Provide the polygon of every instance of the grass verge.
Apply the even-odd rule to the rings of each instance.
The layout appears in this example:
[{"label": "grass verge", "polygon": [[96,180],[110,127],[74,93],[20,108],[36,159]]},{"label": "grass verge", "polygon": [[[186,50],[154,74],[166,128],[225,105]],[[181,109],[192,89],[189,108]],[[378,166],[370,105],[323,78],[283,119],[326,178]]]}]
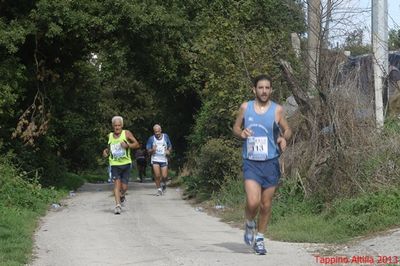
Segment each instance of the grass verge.
[{"label": "grass verge", "polygon": [[5,265],[9,266],[16,265],[26,265],[31,259],[32,254],[33,240],[32,236],[37,226],[39,218],[45,213],[51,203],[57,203],[66,195],[68,190],[74,189],[81,184],[82,178],[72,177],[66,177],[66,180],[60,182],[62,189],[48,188],[43,188],[37,180],[27,180],[25,175],[17,170],[10,162],[8,158],[1,158],[0,161],[0,265]]},{"label": "grass verge", "polygon": [[[361,194],[353,198],[343,199],[338,199],[328,206],[324,206],[319,202],[315,200],[305,200],[297,196],[285,193],[285,188],[278,191],[274,200],[272,217],[266,233],[267,237],[276,240],[292,242],[325,243],[343,243],[360,236],[364,236],[389,229],[400,225],[400,187],[382,189],[372,193],[367,193]],[[244,214],[245,195],[243,187],[242,180],[230,180],[222,189],[219,193],[213,196],[211,201],[204,204],[210,208],[215,205],[224,205],[223,210],[217,211],[213,210],[211,213],[217,215],[225,222],[241,227],[244,220]]]},{"label": "grass verge", "polygon": [[28,210],[23,208],[13,208],[0,206],[0,216],[2,217],[0,220],[0,265],[24,265],[30,258],[33,244],[32,239],[32,235],[37,225],[37,221],[40,216],[37,212]]}]

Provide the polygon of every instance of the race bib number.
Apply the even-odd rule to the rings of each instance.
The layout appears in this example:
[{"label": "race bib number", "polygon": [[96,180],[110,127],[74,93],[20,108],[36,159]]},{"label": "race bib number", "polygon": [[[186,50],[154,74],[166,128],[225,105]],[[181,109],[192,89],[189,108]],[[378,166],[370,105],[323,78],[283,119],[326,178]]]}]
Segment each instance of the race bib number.
[{"label": "race bib number", "polygon": [[266,160],[268,156],[268,137],[248,137],[247,140],[247,155],[248,159],[253,160],[260,160],[258,161]]},{"label": "race bib number", "polygon": [[116,159],[118,159],[124,156],[125,154],[125,147],[124,149],[121,145],[121,143],[117,143],[115,144],[111,144],[110,147],[112,156]]},{"label": "race bib number", "polygon": [[165,146],[163,145],[157,145],[156,148],[156,154],[159,155],[165,155]]}]

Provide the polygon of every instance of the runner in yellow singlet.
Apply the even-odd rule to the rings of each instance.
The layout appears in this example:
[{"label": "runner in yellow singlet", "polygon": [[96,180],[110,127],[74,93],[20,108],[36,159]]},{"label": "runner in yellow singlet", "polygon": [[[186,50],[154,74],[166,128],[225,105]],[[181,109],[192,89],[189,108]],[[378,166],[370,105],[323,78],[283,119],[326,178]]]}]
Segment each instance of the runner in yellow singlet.
[{"label": "runner in yellow singlet", "polygon": [[108,147],[103,150],[103,156],[109,158],[109,163],[111,167],[111,176],[114,182],[115,210],[114,209],[115,214],[120,214],[122,210],[121,205],[125,200],[125,193],[127,190],[132,162],[131,155],[131,149],[136,149],[140,147],[140,144],[129,130],[123,130],[123,118],[120,116],[114,116],[111,121],[112,122],[113,132],[109,133],[108,138]]}]

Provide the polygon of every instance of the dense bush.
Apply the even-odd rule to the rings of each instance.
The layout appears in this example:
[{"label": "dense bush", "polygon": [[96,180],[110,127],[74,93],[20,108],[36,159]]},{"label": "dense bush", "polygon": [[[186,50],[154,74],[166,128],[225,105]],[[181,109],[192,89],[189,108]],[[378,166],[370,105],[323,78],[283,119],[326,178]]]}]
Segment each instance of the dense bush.
[{"label": "dense bush", "polygon": [[[400,171],[399,167],[400,161],[400,147],[399,120],[388,119],[383,130],[377,130],[373,116],[368,114],[372,107],[362,101],[354,102],[358,97],[356,84],[349,81],[348,86],[338,87],[337,90],[326,94],[326,99],[329,108],[320,111],[318,115],[324,124],[318,125],[315,121],[311,123],[312,127],[305,131],[302,127],[307,123],[295,115],[289,121],[294,133],[293,142],[283,155],[286,169],[287,178],[294,185],[300,185],[300,192],[304,197],[317,199],[323,202],[331,202],[339,197],[350,197],[367,191],[372,192],[391,186],[400,184]],[[364,113],[363,118],[356,114]]]},{"label": "dense bush", "polygon": [[4,158],[0,160],[0,205],[7,207],[26,208],[35,211],[43,209],[44,205],[49,203],[60,196],[60,193],[53,189],[43,189],[36,179],[28,181],[23,178],[24,173],[19,173],[14,166],[9,163],[9,161]]},{"label": "dense bush", "polygon": [[0,159],[0,241],[0,265],[26,265],[32,253],[33,242],[32,236],[37,224],[39,217],[47,210],[50,203],[58,202],[65,193],[56,190],[52,188],[42,188],[38,181],[39,177],[38,174],[32,178],[28,179],[28,174],[15,167],[11,162],[14,157],[10,154],[3,155]]},{"label": "dense bush", "polygon": [[100,183],[107,182],[108,178],[108,174],[106,170],[104,168],[104,172],[102,174],[101,172],[97,173],[82,173],[81,176],[86,182],[93,183]]},{"label": "dense bush", "polygon": [[242,178],[235,179],[233,178],[228,178],[218,193],[213,195],[213,200],[216,204],[226,206],[224,207],[233,208],[239,208],[239,210],[243,210],[243,209],[245,202],[245,197],[244,182]]},{"label": "dense bush", "polygon": [[197,156],[193,156],[194,164],[193,174],[189,177],[185,177],[184,181],[187,187],[188,192],[192,195],[198,195],[205,194],[204,197],[207,198],[211,196],[213,192],[219,191],[221,187],[226,181],[228,179],[236,179],[240,176],[241,168],[241,151],[236,142],[230,140],[218,139],[210,139],[200,150]]},{"label": "dense bush", "polygon": [[68,173],[63,173],[62,175],[55,184],[56,187],[60,189],[71,190],[75,190],[80,187],[85,183],[85,181],[84,177],[81,176],[76,174],[67,172]]}]

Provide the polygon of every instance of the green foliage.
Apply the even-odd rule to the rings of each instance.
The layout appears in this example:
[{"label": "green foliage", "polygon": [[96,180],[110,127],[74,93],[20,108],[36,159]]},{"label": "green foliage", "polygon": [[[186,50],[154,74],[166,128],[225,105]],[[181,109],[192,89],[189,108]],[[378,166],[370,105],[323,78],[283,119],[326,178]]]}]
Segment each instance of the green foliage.
[{"label": "green foliage", "polygon": [[25,67],[17,62],[16,58],[8,57],[1,59],[0,70],[0,119],[5,120],[5,114],[10,115],[14,114],[15,110],[12,108],[17,100],[18,94],[22,92],[22,89],[19,84],[25,81],[24,74]]},{"label": "green foliage", "polygon": [[385,117],[384,129],[384,133],[389,136],[395,136],[400,134],[400,121],[398,118],[392,117],[387,117],[386,119]]},{"label": "green foliage", "polygon": [[103,174],[91,173],[86,173],[80,174],[80,177],[86,181],[86,182],[93,183],[100,183],[107,182],[108,178],[107,172],[105,170]]},{"label": "green foliage", "polygon": [[[28,173],[38,171],[42,174],[40,182],[47,185],[54,185],[66,165],[72,168],[80,166],[92,167],[98,145],[93,140],[99,139],[99,121],[94,114],[98,114],[99,83],[96,71],[87,59],[93,43],[92,39],[93,29],[98,25],[90,14],[83,12],[89,5],[75,1],[39,1],[36,6],[27,4],[23,5],[2,4],[2,13],[8,15],[5,26],[0,29],[9,31],[1,37],[11,36],[7,41],[14,40],[13,46],[9,50],[8,60],[0,61],[0,85],[5,98],[5,103],[0,102],[0,123],[7,129],[1,137],[6,141],[4,148],[11,146],[15,149],[22,166]],[[21,135],[32,134],[35,139],[34,147],[25,147],[18,142],[9,140],[11,134],[10,129],[15,128],[17,122],[26,119],[26,123],[36,122],[35,127],[39,127],[37,116],[44,110],[43,114],[52,114],[44,118],[50,130],[42,132],[41,136],[22,127]],[[85,129],[90,122],[91,128],[83,133],[79,130],[69,135],[65,133],[66,129]],[[39,91],[45,101],[39,103],[33,100]],[[75,117],[84,112],[82,120],[75,119],[69,119],[68,115]],[[8,113],[8,117],[3,119],[1,115],[4,110]],[[21,116],[25,110],[30,110],[25,116]],[[0,55],[4,51],[0,43]],[[22,27],[24,31],[16,31]]]},{"label": "green foliage", "polygon": [[2,159],[0,162],[0,205],[7,207],[24,208],[38,212],[44,208],[44,206],[53,200],[57,199],[60,195],[57,191],[52,188],[48,189],[43,189],[36,178],[30,181],[24,180],[24,173],[20,173],[10,164],[9,160]]},{"label": "green foliage", "polygon": [[14,125],[10,124],[15,121],[12,119],[17,115],[19,111],[16,107],[19,99],[19,95],[25,91],[24,87],[26,79],[24,75],[25,73],[25,67],[19,63],[17,59],[3,53],[0,45],[0,140],[8,140]]},{"label": "green foliage", "polygon": [[381,230],[383,230],[388,227],[399,225],[400,209],[400,192],[399,188],[388,189],[380,190],[374,193],[368,193],[360,195],[356,197],[345,199],[338,199],[330,205],[323,206],[322,210],[315,202],[308,200],[301,200],[287,204],[289,199],[286,197],[275,199],[273,214],[270,229],[270,233],[272,237],[289,241],[310,242],[344,242],[354,237]]},{"label": "green foliage", "polygon": [[393,29],[389,31],[389,41],[388,39],[389,50],[393,51],[394,50],[399,50],[400,48],[400,30],[397,30]]},{"label": "green foliage", "polygon": [[[221,97],[205,102],[205,103],[196,117],[196,121],[192,133],[188,138],[190,144],[193,149],[200,147],[204,144],[209,140],[213,138],[218,138],[224,136],[228,136],[232,134],[232,121],[234,118],[234,113],[229,109],[233,109],[233,107],[230,108],[233,102],[222,101]],[[223,97],[226,98],[227,96]]]},{"label": "green foliage", "polygon": [[59,143],[58,139],[50,134],[49,134],[40,139],[39,143],[37,145],[41,148],[29,147],[31,146],[20,147],[16,145],[16,149],[20,153],[13,160],[17,164],[23,166],[23,170],[27,173],[26,176],[27,179],[37,179],[40,183],[46,187],[51,186],[56,186],[57,183],[67,169],[65,160],[60,156],[56,156]]},{"label": "green foliage", "polygon": [[55,185],[59,188],[67,190],[75,190],[82,186],[85,182],[86,181],[84,177],[84,176],[79,175],[71,173],[64,173],[57,181]]},{"label": "green foliage", "polygon": [[[240,2],[227,0],[222,2],[214,2],[208,5],[194,20],[198,33],[191,41],[191,45],[184,45],[184,51],[190,65],[190,79],[194,81],[203,103],[195,118],[195,125],[191,134],[188,139],[192,150],[196,150],[210,138],[226,137],[231,135],[231,128],[237,111],[242,102],[251,98],[252,77],[262,73],[268,73],[273,77],[280,96],[287,95],[287,88],[278,82],[281,71],[279,65],[279,59],[291,60],[290,31],[298,32],[304,29],[302,26],[301,9],[297,1],[289,1],[287,5],[277,1],[245,1]],[[276,94],[274,98],[280,98]]]},{"label": "green foliage", "polygon": [[[325,203],[315,198],[305,198],[300,185],[284,179],[282,184],[278,189],[273,202],[273,212],[267,233],[268,237],[285,241],[296,242],[343,243],[355,237],[364,235],[400,225],[400,187],[379,190],[373,193],[366,193],[350,198],[339,198],[331,203]],[[214,194],[212,199],[215,204],[225,205],[225,210],[221,213],[223,220],[239,224],[243,223],[243,216],[245,201],[243,187],[243,181],[238,179],[231,179],[226,182],[219,192]]]},{"label": "green foliage", "polygon": [[8,20],[3,17],[0,17],[0,52],[3,51],[8,54],[12,54],[16,53],[23,44],[27,35],[31,33],[32,27],[28,24],[26,20]]},{"label": "green foliage", "polygon": [[276,221],[280,220],[285,217],[290,216],[294,214],[300,214],[304,215],[313,214],[320,214],[324,207],[321,202],[318,198],[314,197],[310,199],[306,199],[302,190],[299,184],[290,181],[285,179],[281,185],[278,189],[275,196],[274,203],[274,214],[272,218],[272,224]]},{"label": "green foliage", "polygon": [[202,202],[206,200],[211,199],[210,198],[212,194],[208,191],[205,190],[204,185],[204,181],[202,177],[196,176],[190,175],[192,176],[182,176],[181,178],[184,184],[185,189],[184,196],[190,198],[195,198],[197,202]]},{"label": "green foliage", "polygon": [[[192,132],[188,138],[190,146],[189,150],[188,161],[197,161],[192,176],[188,181],[189,191],[209,191],[209,195],[214,191],[213,187],[219,188],[225,180],[219,166],[215,166],[216,158],[212,158],[216,153],[208,154],[211,140],[219,138],[223,139],[230,138],[232,134],[232,125],[240,105],[244,101],[249,100],[252,96],[251,88],[252,84],[251,78],[261,73],[267,73],[274,77],[281,96],[285,94],[285,86],[280,87],[279,78],[281,72],[278,59],[291,59],[289,34],[293,31],[300,31],[304,29],[301,8],[297,1],[290,1],[286,5],[278,1],[248,1],[240,2],[227,0],[222,2],[207,3],[202,11],[193,19],[196,33],[190,43],[183,46],[183,52],[189,62],[190,70],[189,76],[194,83],[194,87],[201,97],[202,105],[195,118],[195,122]],[[229,175],[235,178],[240,175],[240,155],[235,160],[236,168]],[[234,154],[239,154],[239,147]],[[215,173],[210,170],[216,168]],[[236,146],[232,142],[231,147]]]},{"label": "green foliage", "polygon": [[391,147],[388,143],[380,148],[383,150],[376,151],[365,157],[360,161],[359,166],[360,168],[357,172],[357,179],[364,183],[364,187],[368,190],[372,190],[376,187],[380,188],[399,184],[400,170],[399,172],[400,158],[400,150],[398,149],[399,141],[392,140]]},{"label": "green foliage", "polygon": [[241,168],[241,157],[240,148],[236,144],[236,143],[228,140],[220,139],[210,139],[201,149],[196,160],[196,166],[195,174],[203,177],[210,186],[209,188],[214,188],[218,190],[221,184],[228,178],[237,178]]},{"label": "green foliage", "polygon": [[368,53],[370,53],[372,49],[370,45],[366,45],[363,43],[364,35],[364,30],[360,28],[359,28],[350,33],[346,38],[343,48],[346,50],[350,51],[352,56],[356,56]]},{"label": "green foliage", "polygon": [[37,182],[38,178],[27,181],[27,173],[18,171],[11,163],[11,154],[0,158],[0,247],[0,260],[2,265],[23,265],[27,263],[31,253],[33,244],[32,241],[32,235],[36,227],[39,216],[44,214],[50,203],[59,201],[61,197],[64,193],[51,188],[45,189]]},{"label": "green foliage", "polygon": [[242,214],[245,203],[245,197],[244,182],[242,178],[230,178],[225,181],[221,188],[219,192],[214,194],[213,195],[212,199],[216,204],[226,206],[224,207],[239,209]]},{"label": "green foliage", "polygon": [[[62,176],[56,169],[78,171],[98,168],[99,157],[105,143],[105,136],[110,130],[110,118],[117,113],[125,118],[126,125],[143,144],[151,132],[153,123],[161,123],[164,131],[171,136],[176,154],[172,165],[182,164],[184,151],[188,150],[186,136],[190,134],[194,120],[193,115],[204,102],[205,110],[200,110],[193,137],[193,150],[197,149],[211,137],[230,135],[230,122],[241,101],[248,97],[249,75],[265,71],[277,73],[276,57],[287,56],[289,32],[305,30],[300,1],[289,1],[285,4],[271,0],[262,2],[246,1],[239,3],[235,1],[212,2],[206,1],[139,2],[113,1],[57,1],[43,0],[29,3],[5,2],[0,4],[0,86],[1,90],[0,111],[1,137],[5,142],[4,149],[11,147],[19,154],[22,167],[28,172],[40,171],[42,177],[41,182],[47,185],[56,184]],[[9,140],[13,129],[16,135],[28,137],[24,139]],[[26,148],[21,144],[29,138],[35,147]],[[210,117],[215,123],[213,127],[208,127],[207,121]],[[213,107],[218,111],[218,116],[213,114]]]},{"label": "green foliage", "polygon": [[[219,139],[210,139],[200,150],[196,157],[192,158],[195,160],[195,169],[192,177],[187,177],[183,179],[189,193],[197,196],[201,195],[201,198],[207,198],[211,196],[213,192],[218,192],[228,179],[237,179],[240,174],[241,164],[240,148],[233,142],[229,140]],[[202,195],[202,193],[209,195],[208,196]]]}]

